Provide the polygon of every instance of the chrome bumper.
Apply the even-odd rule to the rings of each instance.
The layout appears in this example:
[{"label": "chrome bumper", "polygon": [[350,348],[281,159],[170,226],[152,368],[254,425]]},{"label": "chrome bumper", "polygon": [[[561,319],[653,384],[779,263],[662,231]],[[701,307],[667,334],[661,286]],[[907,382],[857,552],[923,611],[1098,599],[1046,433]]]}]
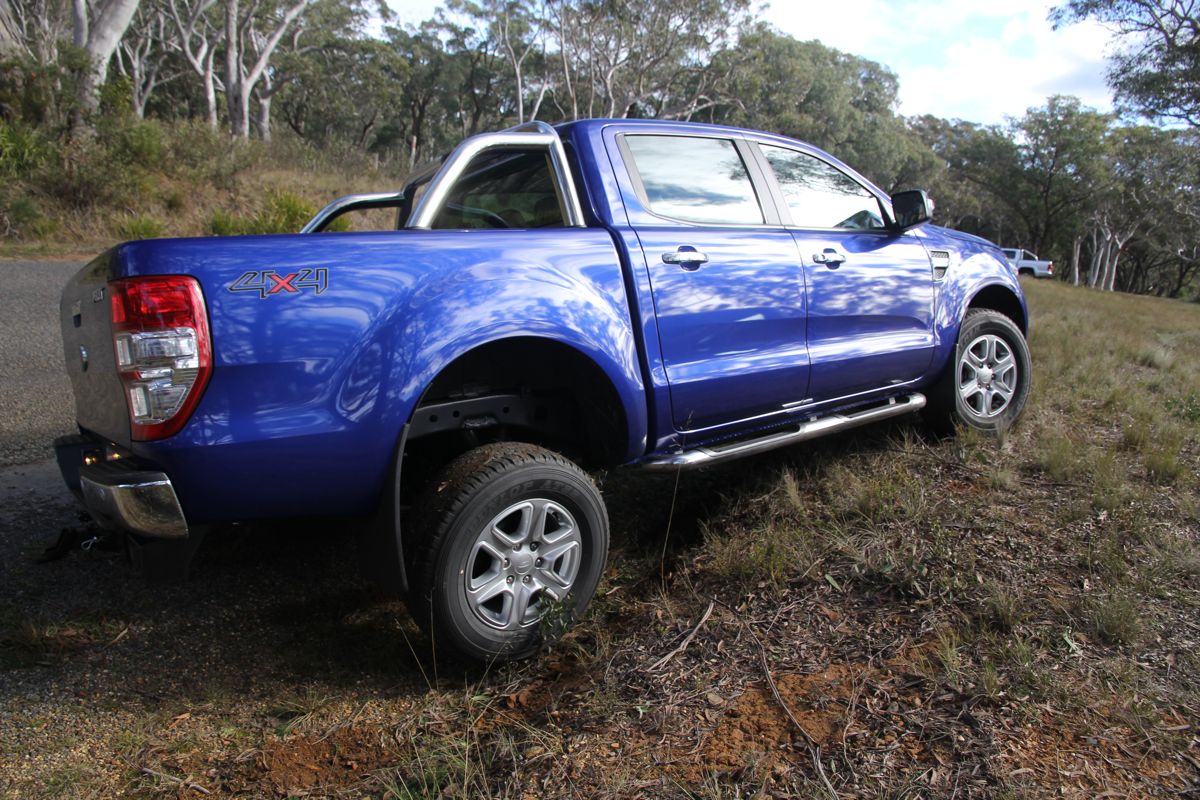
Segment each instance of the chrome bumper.
[{"label": "chrome bumper", "polygon": [[131,469],[122,465],[101,461],[89,464],[83,461],[81,437],[66,437],[55,442],[60,468],[67,486],[75,491],[89,512],[101,527],[122,530],[145,537],[164,539],[181,539],[189,536],[188,524],[171,482],[166,473]]}]

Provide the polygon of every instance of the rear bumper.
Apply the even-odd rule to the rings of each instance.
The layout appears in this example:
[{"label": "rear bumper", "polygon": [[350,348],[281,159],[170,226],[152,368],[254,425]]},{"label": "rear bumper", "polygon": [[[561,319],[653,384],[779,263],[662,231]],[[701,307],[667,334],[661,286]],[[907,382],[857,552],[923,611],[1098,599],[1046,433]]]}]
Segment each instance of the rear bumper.
[{"label": "rear bumper", "polygon": [[78,497],[93,517],[102,527],[124,531],[146,537],[162,539],[180,539],[188,537],[189,531],[187,522],[171,481],[164,472],[140,470],[118,461],[105,460],[105,448],[83,436],[76,435],[58,438],[54,444],[58,463],[65,483]]}]

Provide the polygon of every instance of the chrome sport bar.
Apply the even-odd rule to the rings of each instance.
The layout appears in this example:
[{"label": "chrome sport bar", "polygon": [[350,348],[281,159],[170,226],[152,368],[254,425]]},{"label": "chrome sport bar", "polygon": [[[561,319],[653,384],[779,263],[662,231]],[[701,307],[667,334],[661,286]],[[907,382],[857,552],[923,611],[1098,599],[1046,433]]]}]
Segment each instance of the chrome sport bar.
[{"label": "chrome sport bar", "polygon": [[406,227],[422,229],[431,228],[452,187],[477,155],[492,149],[525,149],[546,148],[550,156],[560,200],[565,211],[567,225],[574,227],[586,227],[578,195],[561,140],[555,130],[545,122],[535,121],[510,130],[475,135],[461,142],[452,152],[432,179],[429,186],[413,210]]}]

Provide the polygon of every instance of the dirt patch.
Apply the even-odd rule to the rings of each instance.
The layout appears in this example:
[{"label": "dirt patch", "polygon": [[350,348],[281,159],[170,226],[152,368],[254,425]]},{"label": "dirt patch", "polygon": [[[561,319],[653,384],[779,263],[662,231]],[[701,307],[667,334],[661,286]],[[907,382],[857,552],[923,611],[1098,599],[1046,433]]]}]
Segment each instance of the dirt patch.
[{"label": "dirt patch", "polygon": [[[699,754],[699,764],[709,772],[733,772],[755,764],[759,768],[772,769],[782,762],[808,757],[806,739],[790,720],[768,687],[751,686],[738,696],[716,726],[705,738]],[[841,743],[846,720],[847,705],[865,670],[835,663],[820,672],[805,675],[791,674],[775,676],[776,685],[783,700],[809,737],[823,748]]]},{"label": "dirt patch", "polygon": [[360,782],[371,772],[389,763],[393,755],[385,743],[385,731],[373,725],[354,725],[338,729],[324,738],[308,735],[288,738],[267,746],[258,757],[255,766],[258,779],[268,785],[277,795],[286,796],[318,789],[326,790],[351,786]]},{"label": "dirt patch", "polygon": [[1107,796],[1136,797],[1154,794],[1185,792],[1189,787],[1188,780],[1192,765],[1165,759],[1153,753],[1137,753],[1136,735],[1126,727],[1106,725],[1107,720],[1068,719],[1046,714],[1038,726],[1030,726],[1013,737],[1003,751],[1000,760],[1011,767],[1010,777],[1025,776],[1023,780],[1070,797],[1090,797]]}]

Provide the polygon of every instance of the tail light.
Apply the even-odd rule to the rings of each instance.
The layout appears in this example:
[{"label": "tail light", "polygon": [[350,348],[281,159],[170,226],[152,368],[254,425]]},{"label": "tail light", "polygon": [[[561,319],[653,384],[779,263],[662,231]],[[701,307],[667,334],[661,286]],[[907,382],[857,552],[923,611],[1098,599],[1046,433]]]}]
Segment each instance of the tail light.
[{"label": "tail light", "polygon": [[133,439],[145,441],[166,438],[181,429],[195,408],[211,374],[212,348],[203,293],[198,282],[188,276],[150,276],[119,280],[110,284],[111,317],[117,366],[125,391]]},{"label": "tail light", "polygon": [[1047,271],[1047,273],[1052,275],[1053,273],[1053,269],[1054,265],[1052,261],[1048,262]]}]

